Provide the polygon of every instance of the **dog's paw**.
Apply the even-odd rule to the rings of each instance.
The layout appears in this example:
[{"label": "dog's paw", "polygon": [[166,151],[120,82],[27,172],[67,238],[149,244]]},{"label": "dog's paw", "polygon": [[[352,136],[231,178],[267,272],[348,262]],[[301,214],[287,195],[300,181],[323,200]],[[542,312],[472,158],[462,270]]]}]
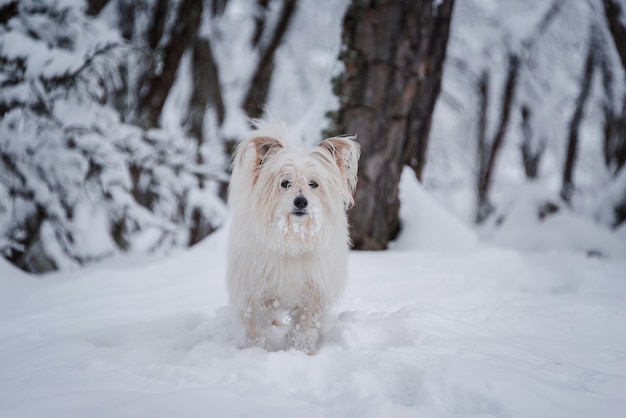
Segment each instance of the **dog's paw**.
[{"label": "dog's paw", "polygon": [[317,343],[319,336],[319,330],[315,328],[303,329],[298,326],[296,326],[286,335],[288,348],[293,348],[310,355],[316,354],[317,349]]},{"label": "dog's paw", "polygon": [[266,348],[266,340],[265,336],[259,335],[252,337],[249,336],[246,338],[242,348],[250,348],[255,347]]}]

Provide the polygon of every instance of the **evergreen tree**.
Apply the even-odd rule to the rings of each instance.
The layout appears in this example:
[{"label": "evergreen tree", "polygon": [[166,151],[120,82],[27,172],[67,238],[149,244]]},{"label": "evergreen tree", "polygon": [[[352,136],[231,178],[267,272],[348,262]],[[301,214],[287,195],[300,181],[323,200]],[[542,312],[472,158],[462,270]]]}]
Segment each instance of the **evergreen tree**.
[{"label": "evergreen tree", "polygon": [[166,248],[189,244],[191,230],[200,217],[214,229],[224,218],[224,206],[208,183],[222,175],[219,168],[198,164],[197,149],[187,136],[157,128],[147,129],[126,122],[117,110],[108,104],[111,92],[120,91],[122,58],[142,54],[101,20],[87,17],[83,4],[74,1],[52,0],[21,0],[4,3],[0,11],[0,250],[3,256],[27,271],[40,272],[79,265],[123,251]]}]

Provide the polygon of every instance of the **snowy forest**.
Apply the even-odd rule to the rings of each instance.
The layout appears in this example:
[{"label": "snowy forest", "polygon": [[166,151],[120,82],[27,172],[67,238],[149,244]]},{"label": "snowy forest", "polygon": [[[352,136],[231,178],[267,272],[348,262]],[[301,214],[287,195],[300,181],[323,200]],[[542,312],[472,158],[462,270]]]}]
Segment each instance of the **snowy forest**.
[{"label": "snowy forest", "polygon": [[[5,259],[25,271],[37,273],[74,268],[122,253],[161,252],[192,246],[214,232],[227,218],[225,201],[231,153],[238,139],[250,128],[249,119],[269,116],[285,121],[301,141],[315,143],[326,133],[358,133],[363,152],[355,207],[350,214],[354,246],[358,249],[385,249],[400,231],[398,186],[403,167],[410,167],[422,184],[459,217],[489,236],[508,223],[541,221],[555,215],[574,214],[620,235],[626,215],[626,32],[625,3],[620,0],[568,2],[562,0],[499,2],[484,0],[414,2],[223,0],[204,1],[184,0],[2,0],[0,6],[0,251]],[[603,253],[591,243],[588,252]]]},{"label": "snowy forest", "polygon": [[[624,418],[626,397],[626,0],[0,0],[0,417],[223,417]],[[319,324],[317,353],[245,346],[242,313],[230,304],[226,289],[228,230],[234,224],[227,201],[232,155],[254,119],[283,120],[292,139],[308,147],[337,134],[356,135],[361,149],[354,203],[348,214],[353,251],[348,251],[346,291]],[[279,336],[292,318],[282,318],[269,328]]]}]

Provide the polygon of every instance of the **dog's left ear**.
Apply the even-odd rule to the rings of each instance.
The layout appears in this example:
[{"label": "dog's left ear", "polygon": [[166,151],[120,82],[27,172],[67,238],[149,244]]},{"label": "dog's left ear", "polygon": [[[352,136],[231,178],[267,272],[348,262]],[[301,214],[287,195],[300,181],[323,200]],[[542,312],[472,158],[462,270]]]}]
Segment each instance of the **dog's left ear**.
[{"label": "dog's left ear", "polygon": [[333,156],[340,171],[346,180],[350,193],[354,194],[357,182],[358,162],[360,155],[360,145],[355,140],[357,135],[347,135],[324,139],[318,146],[327,150]]}]

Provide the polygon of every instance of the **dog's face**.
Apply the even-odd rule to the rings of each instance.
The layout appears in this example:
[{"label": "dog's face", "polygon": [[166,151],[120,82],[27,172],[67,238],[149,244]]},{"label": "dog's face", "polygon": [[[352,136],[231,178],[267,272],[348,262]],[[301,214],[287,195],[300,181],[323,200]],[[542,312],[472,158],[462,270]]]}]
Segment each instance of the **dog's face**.
[{"label": "dog's face", "polygon": [[329,202],[329,198],[324,192],[325,180],[324,175],[315,160],[304,156],[298,158],[294,155],[290,156],[277,154],[274,159],[274,164],[269,163],[264,178],[259,180],[275,184],[267,184],[278,197],[271,200],[276,205],[273,215],[276,226],[284,235],[286,239],[306,241],[310,241],[317,237],[322,227],[324,216],[328,209],[324,207],[324,201]]},{"label": "dog's face", "polygon": [[356,174],[359,151],[358,144],[348,138],[339,137],[326,139],[319,145],[310,150],[303,150],[269,136],[257,136],[240,145],[243,149],[237,151],[233,176],[237,170],[250,170],[248,178],[249,191],[236,191],[231,188],[231,198],[234,193],[249,193],[249,198],[236,198],[237,205],[247,205],[248,215],[258,218],[258,232],[264,235],[269,245],[281,252],[296,254],[313,250],[326,242],[333,228],[340,228],[346,221],[345,210],[353,204],[353,194],[356,183]]}]

